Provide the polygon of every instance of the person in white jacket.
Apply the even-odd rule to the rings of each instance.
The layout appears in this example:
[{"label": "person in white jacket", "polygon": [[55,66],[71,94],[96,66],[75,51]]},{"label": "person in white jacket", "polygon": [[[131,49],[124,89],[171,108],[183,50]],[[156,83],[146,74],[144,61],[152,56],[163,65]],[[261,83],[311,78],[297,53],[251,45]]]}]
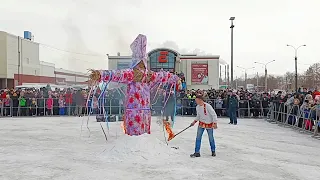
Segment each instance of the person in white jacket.
[{"label": "person in white jacket", "polygon": [[215,148],[216,150],[215,142],[213,134],[213,129],[217,129],[217,117],[216,113],[210,104],[204,102],[203,96],[199,95],[195,98],[197,105],[196,109],[197,113],[196,121],[195,119],[191,124],[193,126],[199,121],[196,140],[195,145],[195,153],[191,154],[190,157],[200,157],[200,150],[202,137],[204,130],[206,130],[208,134],[211,149],[212,155],[212,156],[216,156],[216,153]]}]

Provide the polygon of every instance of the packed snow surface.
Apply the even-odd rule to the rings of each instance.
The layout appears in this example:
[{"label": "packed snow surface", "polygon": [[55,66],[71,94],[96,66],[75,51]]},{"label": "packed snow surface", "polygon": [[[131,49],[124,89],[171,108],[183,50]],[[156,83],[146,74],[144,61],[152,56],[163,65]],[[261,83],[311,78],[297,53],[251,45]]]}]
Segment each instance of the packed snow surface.
[{"label": "packed snow surface", "polygon": [[[107,142],[99,123],[95,122],[95,118],[91,117],[87,129],[86,118],[72,117],[39,117],[35,118],[0,118],[0,180],[116,180],[131,180],[135,179],[158,180],[219,180],[239,179],[248,180],[271,180],[282,179],[299,180],[320,179],[320,141],[312,138],[308,135],[293,130],[268,123],[260,119],[240,119],[237,126],[227,124],[227,119],[219,119],[219,129],[215,131],[215,137],[217,148],[217,157],[211,157],[207,135],[205,131],[203,138],[200,158],[190,158],[189,156],[194,150],[194,144],[196,133],[196,126],[188,129],[169,142],[169,146],[165,143],[162,128],[156,122],[157,118],[153,118],[152,135],[132,136],[124,135],[119,122],[109,123],[109,131],[105,123],[101,123],[108,137]],[[178,132],[188,126],[193,119],[189,117],[177,117],[173,132]]]}]

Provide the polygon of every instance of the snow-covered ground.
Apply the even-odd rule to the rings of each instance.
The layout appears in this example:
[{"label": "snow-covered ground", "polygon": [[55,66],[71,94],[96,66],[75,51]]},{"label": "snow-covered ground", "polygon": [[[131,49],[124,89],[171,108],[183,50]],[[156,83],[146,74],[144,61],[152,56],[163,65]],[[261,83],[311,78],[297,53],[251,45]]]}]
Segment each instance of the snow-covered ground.
[{"label": "snow-covered ground", "polygon": [[[109,133],[103,122],[108,138],[106,142],[99,123],[92,117],[89,122],[90,134],[86,126],[86,118],[81,134],[81,126],[83,118],[73,117],[46,117],[44,118],[0,118],[0,180],[7,180],[99,180],[114,180],[121,179],[132,180],[136,179],[157,180],[212,180],[222,179],[265,180],[288,179],[293,180],[314,179],[320,179],[320,141],[312,138],[307,135],[257,119],[247,119],[239,120],[239,126],[228,125],[228,119],[219,119],[219,128],[215,133],[217,148],[217,157],[211,157],[207,134],[203,135],[202,157],[193,159],[188,156],[194,151],[194,144],[196,132],[196,127],[190,128],[169,142],[169,146],[165,145],[162,129],[156,122],[156,116],[153,120],[152,134],[135,137],[130,137],[123,134],[119,123],[110,123]],[[173,131],[177,132],[188,126],[193,119],[189,117],[178,117]],[[176,149],[170,147],[180,147]]]}]

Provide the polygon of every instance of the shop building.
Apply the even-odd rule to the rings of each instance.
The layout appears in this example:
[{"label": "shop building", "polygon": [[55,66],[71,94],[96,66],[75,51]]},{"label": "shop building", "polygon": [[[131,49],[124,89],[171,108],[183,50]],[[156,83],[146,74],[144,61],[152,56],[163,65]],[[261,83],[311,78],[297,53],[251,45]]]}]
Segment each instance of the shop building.
[{"label": "shop building", "polygon": [[[181,54],[175,50],[164,48],[159,48],[148,52],[148,57],[147,61],[149,69],[153,71],[160,71],[161,69],[175,73],[181,73],[185,75],[187,89],[211,89],[209,88],[218,89],[219,87],[220,74],[221,66],[225,66],[225,64],[221,64],[219,55],[202,56],[195,54]],[[117,56],[108,56],[109,69],[121,69],[130,68],[131,62],[131,56],[121,56],[119,52]]]},{"label": "shop building", "polygon": [[54,64],[42,61],[40,61],[39,54],[39,43],[33,41],[31,32],[25,31],[24,37],[17,36],[4,32],[0,31],[0,89],[7,88],[12,88],[18,85],[21,85],[25,83],[40,83],[73,85],[74,84],[83,84],[87,83],[88,79],[88,75],[84,73],[78,72],[74,72],[59,68],[56,68]]}]

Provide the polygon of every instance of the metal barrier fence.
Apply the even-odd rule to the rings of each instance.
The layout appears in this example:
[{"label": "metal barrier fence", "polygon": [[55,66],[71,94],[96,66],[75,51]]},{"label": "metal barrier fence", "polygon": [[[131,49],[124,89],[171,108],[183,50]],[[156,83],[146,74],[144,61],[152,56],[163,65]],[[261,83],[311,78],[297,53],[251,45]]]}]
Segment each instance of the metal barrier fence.
[{"label": "metal barrier fence", "polygon": [[[100,100],[94,103],[94,107],[91,107],[92,104],[90,100],[88,103],[88,106],[86,106],[86,99],[78,101],[73,102],[69,103],[64,101],[64,103],[60,104],[58,99],[54,98],[50,99],[40,98],[35,99],[27,98],[17,99],[0,99],[0,117],[7,116],[79,116],[88,114],[92,109],[92,114],[103,114],[104,110],[108,115],[123,115],[124,107],[121,100],[117,99],[105,99],[103,103],[102,100]],[[259,118],[263,117],[267,115],[269,109],[269,105],[262,106],[263,103],[260,101],[239,101],[239,107],[237,111],[237,116],[241,118]],[[176,105],[176,114],[180,116],[196,116],[196,103],[194,99],[178,99]],[[214,108],[218,116],[225,117],[229,115],[226,108],[226,103],[223,99],[219,100],[215,99],[207,99],[206,101]],[[160,115],[163,108],[163,102],[156,102],[151,105],[152,115]]]},{"label": "metal barrier fence", "polygon": [[272,103],[265,119],[269,122],[277,124],[281,126],[288,127],[290,127],[299,131],[299,132],[312,134],[312,137],[319,139],[320,139],[319,129],[320,127],[320,105],[316,105],[312,107],[307,107],[296,105],[288,105],[284,103]]},{"label": "metal barrier fence", "polygon": [[[104,113],[105,111],[107,115],[122,115],[124,111],[124,107],[119,99],[105,99],[103,103],[101,99],[94,103],[88,102],[88,106],[86,106],[86,99],[82,100],[74,102],[70,103],[66,102],[59,104],[59,99],[48,98],[48,99],[43,98],[33,99],[15,98],[17,99],[0,99],[0,117],[32,116],[81,116],[86,115],[90,112],[95,115]],[[267,104],[260,101],[245,101],[239,101],[239,105],[237,111],[237,116],[241,118],[260,118],[264,117],[267,121],[287,127],[291,127],[302,132],[312,133],[314,137],[319,138],[320,116],[320,105],[317,105],[312,108],[304,108],[297,105],[288,105],[284,103],[274,102]],[[176,114],[182,116],[196,116],[196,104],[194,99],[178,99],[177,101]],[[207,101],[215,110],[218,116],[223,117],[228,115],[224,100],[212,99],[208,99]],[[157,102],[151,105],[152,115],[160,115],[163,108],[163,103]],[[94,107],[90,107],[93,103]]]}]

